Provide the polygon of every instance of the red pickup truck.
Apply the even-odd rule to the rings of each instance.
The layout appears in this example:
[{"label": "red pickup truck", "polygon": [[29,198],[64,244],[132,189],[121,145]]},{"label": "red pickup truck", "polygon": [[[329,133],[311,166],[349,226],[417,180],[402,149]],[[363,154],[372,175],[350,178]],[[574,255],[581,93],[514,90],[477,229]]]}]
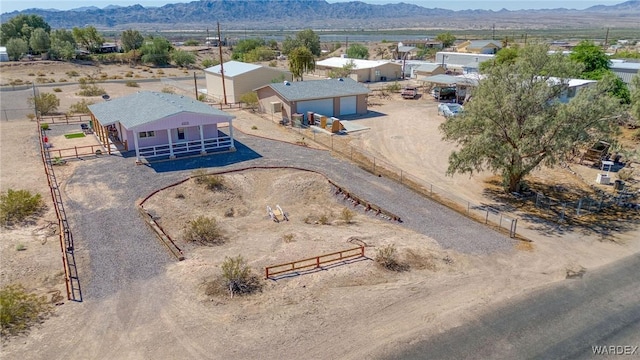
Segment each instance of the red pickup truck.
[{"label": "red pickup truck", "polygon": [[407,87],[404,87],[401,93],[401,96],[405,99],[414,99],[418,96],[417,95],[418,92],[416,87],[409,86],[405,86]]}]

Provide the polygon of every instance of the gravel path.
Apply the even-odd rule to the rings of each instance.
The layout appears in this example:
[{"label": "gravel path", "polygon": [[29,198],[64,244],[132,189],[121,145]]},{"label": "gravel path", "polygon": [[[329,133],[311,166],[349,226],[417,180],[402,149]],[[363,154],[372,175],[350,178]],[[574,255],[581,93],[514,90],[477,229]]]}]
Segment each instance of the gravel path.
[{"label": "gravel path", "polygon": [[402,225],[433,238],[445,248],[451,249],[470,254],[487,254],[497,251],[507,251],[512,248],[512,241],[505,236],[487,228],[386,178],[375,176],[345,161],[331,157],[330,152],[311,149],[282,142],[253,137],[240,133],[236,133],[238,152],[155,163],[144,166],[135,166],[132,157],[106,156],[96,161],[86,161],[63,186],[82,188],[82,198],[68,198],[66,205],[76,240],[77,255],[91,257],[90,266],[91,281],[87,281],[87,274],[80,269],[81,281],[85,284],[84,295],[91,297],[103,297],[120,289],[123,282],[131,282],[147,279],[159,274],[163,267],[158,265],[173,261],[169,254],[142,221],[134,202],[155,190],[187,177],[194,169],[205,168],[212,171],[257,166],[295,166],[321,172],[354,194],[396,214],[403,219]]}]

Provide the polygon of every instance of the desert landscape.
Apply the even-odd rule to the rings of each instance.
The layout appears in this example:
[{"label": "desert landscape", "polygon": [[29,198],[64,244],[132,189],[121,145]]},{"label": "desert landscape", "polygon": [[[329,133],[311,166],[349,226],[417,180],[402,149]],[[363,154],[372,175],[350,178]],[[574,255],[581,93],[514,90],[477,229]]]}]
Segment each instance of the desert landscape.
[{"label": "desert landscape", "polygon": [[[221,176],[225,189],[211,192],[193,179],[171,186],[193,176],[194,167],[186,166],[168,172],[161,166],[136,166],[130,158],[106,156],[72,160],[54,168],[77,244],[76,257],[83,290],[83,302],[67,301],[55,217],[39,152],[37,123],[25,117],[30,112],[26,101],[32,90],[2,91],[2,107],[7,117],[0,121],[0,188],[23,189],[38,193],[49,203],[45,214],[24,225],[4,228],[0,236],[2,266],[0,284],[21,283],[30,291],[45,295],[56,305],[54,314],[27,334],[2,340],[2,358],[95,358],[167,359],[178,358],[272,359],[300,357],[334,359],[384,358],[414,343],[464,323],[510,299],[567,279],[569,273],[587,272],[640,251],[640,230],[637,216],[609,223],[607,234],[578,225],[531,221],[516,210],[520,239],[514,239],[422,198],[433,218],[446,213],[460,229],[469,228],[473,235],[457,237],[456,227],[427,222],[424,227],[442,227],[443,234],[430,236],[415,230],[420,224],[395,222],[364,211],[342,197],[326,179],[357,190],[355,179],[378,186],[371,191],[403,194],[402,186],[359,169],[340,153],[328,151],[325,141],[313,141],[313,134],[281,126],[268,117],[247,110],[230,109],[240,142],[260,154],[262,158],[220,167],[190,159],[208,173],[234,170]],[[374,99],[371,109],[382,115],[352,119],[370,129],[335,138],[343,147],[356,147],[424,182],[471,203],[499,205],[486,190],[493,174],[484,173],[473,176],[445,176],[448,155],[454,146],[443,142],[437,128],[445,119],[437,114],[437,102],[425,95],[416,100],[402,100],[399,94]],[[125,65],[94,66],[35,62],[0,68],[2,84],[21,79],[52,78],[57,82],[39,86],[40,93],[58,88],[61,113],[80,100],[72,71],[117,79],[99,83],[112,98],[141,90],[160,91],[167,86],[189,95],[195,70],[135,68]],[[206,284],[220,273],[220,263],[227,257],[242,255],[256,274],[262,277],[264,267],[347,249],[364,244],[366,258],[342,262],[303,274],[264,281],[262,291],[245,297],[206,293]],[[534,180],[568,188],[588,188],[599,169],[573,164],[568,168],[545,169],[535,173]],[[223,244],[214,246],[197,245],[183,240],[186,225],[200,214],[216,218],[226,239]],[[184,251],[185,261],[177,261],[152,234],[136,211],[136,202],[162,188],[145,202],[145,207]],[[68,139],[63,135],[78,132],[79,125],[52,125],[50,141],[56,149],[98,143],[94,136]],[[376,249],[393,244],[409,270],[393,273],[375,265]],[[265,207],[281,205],[290,220],[277,223],[270,220]],[[466,251],[483,237],[497,240],[494,251]],[[284,154],[304,155],[307,171],[292,169]],[[116,80],[130,72],[140,87],[128,87]],[[349,222],[341,216],[345,208],[355,215]],[[162,82],[159,78],[174,78],[177,83]],[[246,169],[255,166],[273,167],[269,169]]]}]

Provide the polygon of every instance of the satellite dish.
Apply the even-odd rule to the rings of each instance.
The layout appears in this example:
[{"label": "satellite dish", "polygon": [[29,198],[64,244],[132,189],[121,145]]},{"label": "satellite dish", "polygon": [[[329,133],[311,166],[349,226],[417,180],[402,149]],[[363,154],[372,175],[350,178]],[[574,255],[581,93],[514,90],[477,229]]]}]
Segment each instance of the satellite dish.
[{"label": "satellite dish", "polygon": [[111,97],[107,94],[103,94],[102,97],[104,100],[109,100],[110,98]]},{"label": "satellite dish", "polygon": [[403,45],[403,43],[402,42],[398,42],[398,47],[402,47]]}]

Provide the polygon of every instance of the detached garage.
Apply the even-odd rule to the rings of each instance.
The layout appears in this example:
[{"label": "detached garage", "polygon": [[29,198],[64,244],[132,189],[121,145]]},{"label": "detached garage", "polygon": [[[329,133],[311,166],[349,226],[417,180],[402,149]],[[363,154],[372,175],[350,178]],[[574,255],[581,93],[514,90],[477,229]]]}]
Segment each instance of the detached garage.
[{"label": "detached garage", "polygon": [[349,78],[341,79],[335,79],[293,82],[288,81],[266,85],[255,90],[258,96],[260,111],[272,114],[278,113],[280,119],[291,120],[291,114],[312,112],[332,117],[367,114],[367,98],[370,90],[361,84]]},{"label": "detached garage", "polygon": [[[222,65],[218,65],[205,69],[205,73],[207,88],[207,95],[217,101],[223,102],[226,94],[226,103],[238,103],[243,95],[252,91],[257,87],[270,83],[274,81],[280,82],[285,80],[292,81],[292,76],[290,72],[270,67],[236,61],[228,61]],[[224,90],[223,85],[222,74],[224,74]]]}]

